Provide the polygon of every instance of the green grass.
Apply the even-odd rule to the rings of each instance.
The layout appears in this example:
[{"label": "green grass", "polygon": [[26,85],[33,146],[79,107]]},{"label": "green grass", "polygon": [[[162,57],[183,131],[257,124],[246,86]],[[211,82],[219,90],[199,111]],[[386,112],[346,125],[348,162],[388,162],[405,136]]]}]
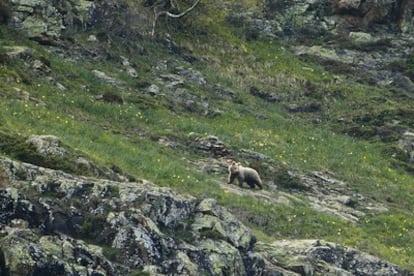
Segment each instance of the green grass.
[{"label": "green grass", "polygon": [[[413,270],[414,251],[409,247],[414,241],[414,226],[412,220],[414,197],[413,177],[401,169],[392,167],[392,158],[383,155],[384,143],[376,139],[364,140],[344,135],[336,119],[343,118],[350,121],[365,113],[382,111],[378,101],[390,96],[383,90],[350,82],[334,85],[331,81],[333,76],[322,68],[297,59],[282,45],[255,41],[247,42],[240,39],[228,28],[221,27],[224,14],[219,14],[216,21],[201,17],[189,32],[173,34],[180,45],[199,59],[190,66],[201,71],[210,84],[218,84],[235,92],[238,102],[210,96],[210,104],[225,112],[222,116],[206,117],[191,113],[170,111],[168,101],[150,97],[143,92],[146,83],[151,83],[158,72],[154,69],[158,60],[168,59],[172,67],[182,64],[180,57],[172,54],[154,42],[145,42],[146,54],[132,55],[120,47],[114,49],[114,53],[127,56],[140,70],[138,80],[128,78],[109,61],[68,61],[55,56],[29,41],[15,41],[4,27],[2,45],[27,45],[34,49],[34,55],[50,61],[54,80],[66,87],[65,91],[60,90],[41,75],[28,73],[22,62],[0,64],[0,132],[23,138],[33,134],[47,134],[59,136],[65,144],[103,165],[116,165],[128,174],[202,198],[211,196],[227,207],[264,240],[288,238],[318,238],[354,246]],[[373,198],[390,208],[390,212],[380,215],[370,215],[357,225],[313,210],[306,203],[297,203],[290,207],[269,203],[250,197],[226,193],[220,190],[218,183],[225,183],[226,175],[205,174],[191,163],[205,156],[187,147],[195,136],[216,135],[233,150],[248,149],[264,154],[289,169],[307,172],[318,170],[329,171],[367,198]],[[318,114],[293,115],[286,112],[286,104],[310,100],[321,100],[324,108]],[[268,103],[251,95],[248,89],[253,86],[281,95],[285,100],[280,103]],[[120,90],[99,80],[91,72],[94,68],[122,80],[125,90]],[[115,93],[125,99],[125,104],[113,104],[95,100],[94,96],[105,92]],[[163,135],[181,144],[177,149],[169,148],[157,142]],[[390,109],[409,106],[409,102],[388,101],[384,104]],[[16,152],[1,145],[0,154],[18,158]],[[210,93],[207,88],[188,85],[188,89],[196,90],[198,95]],[[322,119],[323,123],[315,125],[309,123],[309,117]],[[30,93],[30,100],[16,93],[16,89]],[[195,32],[202,28],[207,29],[209,36]],[[312,88],[310,95],[306,95],[305,87]],[[271,176],[266,176],[265,182],[275,179]]]}]

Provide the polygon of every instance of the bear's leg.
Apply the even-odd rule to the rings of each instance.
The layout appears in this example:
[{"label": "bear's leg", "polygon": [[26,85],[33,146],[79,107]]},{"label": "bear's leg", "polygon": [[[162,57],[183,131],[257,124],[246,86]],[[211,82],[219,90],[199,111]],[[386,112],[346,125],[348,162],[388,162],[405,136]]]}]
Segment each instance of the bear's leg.
[{"label": "bear's leg", "polygon": [[233,182],[235,178],[236,178],[237,174],[230,174],[228,178],[228,184],[234,183]]},{"label": "bear's leg", "polygon": [[241,188],[242,188],[244,180],[243,178],[239,176],[238,179],[240,189]]},{"label": "bear's leg", "polygon": [[248,184],[250,188],[254,189],[255,185],[255,181],[251,180],[248,180],[247,183]]}]

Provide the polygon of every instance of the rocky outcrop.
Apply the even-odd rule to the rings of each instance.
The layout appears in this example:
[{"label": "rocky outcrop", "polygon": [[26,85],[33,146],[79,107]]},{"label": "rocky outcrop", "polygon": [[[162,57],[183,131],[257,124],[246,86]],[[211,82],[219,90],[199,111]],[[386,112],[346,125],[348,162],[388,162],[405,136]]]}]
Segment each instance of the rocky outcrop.
[{"label": "rocky outcrop", "polygon": [[193,275],[201,273],[212,275],[221,275],[226,271],[233,275],[257,274],[245,264],[253,264],[260,270],[259,260],[251,258],[255,240],[250,231],[225,209],[210,198],[199,202],[193,197],[180,195],[166,188],[162,188],[144,180],[136,182],[117,182],[84,178],[3,158],[0,162],[0,173],[1,177],[0,204],[2,208],[0,219],[1,236],[0,247],[4,260],[3,270],[13,275],[31,275],[36,272],[50,271],[62,275],[68,274],[123,275],[134,270],[143,270],[159,275]]},{"label": "rocky outcrop", "polygon": [[289,271],[295,272],[296,274],[284,271],[282,275],[362,275],[411,275],[408,271],[402,269],[368,254],[360,252],[352,248],[324,241],[316,240],[301,240],[289,241],[285,240],[275,242],[271,244],[258,243],[257,249],[264,257],[268,267],[275,265]]},{"label": "rocky outcrop", "polygon": [[91,12],[94,6],[92,1],[87,1],[83,0],[79,1],[63,1],[55,2],[40,0],[12,0],[10,1],[12,13],[9,24],[23,31],[28,37],[47,43],[61,37],[62,33],[65,31],[70,31],[84,29],[91,18]]},{"label": "rocky outcrop", "polygon": [[412,172],[414,172],[414,132],[406,131],[398,142],[397,144],[400,150],[402,150],[402,154],[403,154],[402,158],[399,158],[403,161],[407,163],[407,169]]},{"label": "rocky outcrop", "polygon": [[223,143],[218,137],[211,135],[210,135],[206,137],[199,137],[194,133],[192,133],[191,136],[197,136],[193,138],[194,142],[191,144],[195,149],[196,150],[201,152],[207,154],[211,155],[215,157],[221,157],[228,156],[232,153],[228,146]]},{"label": "rocky outcrop", "polygon": [[309,32],[313,33],[317,32],[322,33],[330,32],[334,34],[343,32],[358,31],[366,31],[378,28],[386,28],[390,29],[395,28],[404,32],[409,32],[413,31],[413,14],[414,10],[412,1],[406,0],[399,1],[387,0],[376,1],[350,0],[340,0],[330,1],[322,0],[312,1],[304,0],[285,2],[287,1],[267,0],[264,3],[264,15],[274,30],[279,30],[285,34],[301,32],[304,33]]},{"label": "rocky outcrop", "polygon": [[52,135],[30,135],[24,142],[32,152],[28,153],[27,161],[37,165],[43,166],[55,169],[60,169],[66,172],[79,174],[89,176],[93,176],[118,181],[128,181],[128,176],[123,175],[119,168],[110,168],[98,165],[87,157],[84,153],[75,150],[61,142],[60,138]]},{"label": "rocky outcrop", "polygon": [[[112,30],[120,35],[128,33],[131,35],[135,34],[135,29],[140,28],[144,30],[149,21],[143,7],[139,8],[141,4],[137,2],[133,3],[125,1],[117,1],[107,0],[103,1],[83,0],[79,0],[75,1],[71,0],[58,1],[36,0],[9,0],[10,4],[7,6],[9,10],[8,23],[12,26],[24,32],[30,38],[46,44],[55,44],[65,34],[71,34],[78,31],[92,28],[96,30],[102,30],[109,34]],[[121,30],[124,26],[125,30]]]},{"label": "rocky outcrop", "polygon": [[167,188],[163,188],[144,180],[133,182],[119,182],[81,177],[54,170],[0,158],[0,206],[2,211],[0,215],[0,271],[5,275],[121,275],[143,272],[153,275],[311,275],[317,273],[340,272],[344,275],[356,273],[360,275],[408,275],[405,270],[374,257],[340,245],[316,241],[282,241],[271,244],[257,243],[250,230],[234,216],[213,199],[204,199],[200,201],[193,197],[179,194]]},{"label": "rocky outcrop", "polygon": [[[243,35],[248,39],[280,40],[288,37],[291,49],[294,53],[306,60],[324,65],[330,71],[336,74],[348,75],[359,82],[395,87],[404,93],[411,93],[412,85],[400,81],[405,74],[410,77],[404,69],[395,70],[394,64],[405,64],[413,50],[414,19],[414,2],[406,0],[399,1],[385,0],[381,1],[341,0],[330,1],[324,0],[311,1],[307,0],[288,1],[270,0],[265,0],[262,13],[241,13],[236,15],[229,11],[227,19],[229,23],[244,29]],[[277,101],[281,98],[268,93],[252,88],[251,93],[272,101]],[[309,108],[291,108],[292,111],[308,112]]]}]

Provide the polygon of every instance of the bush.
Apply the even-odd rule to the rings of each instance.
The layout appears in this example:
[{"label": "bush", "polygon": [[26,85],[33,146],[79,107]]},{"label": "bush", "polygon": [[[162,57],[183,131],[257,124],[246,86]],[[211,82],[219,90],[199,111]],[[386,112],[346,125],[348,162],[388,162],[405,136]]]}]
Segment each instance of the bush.
[{"label": "bush", "polygon": [[405,75],[409,77],[410,79],[414,81],[414,52],[411,52],[411,53],[407,58],[405,65]]},{"label": "bush", "polygon": [[10,4],[3,0],[0,0],[0,24],[4,24],[8,22],[11,16],[12,10]]},{"label": "bush", "polygon": [[0,167],[0,188],[5,188],[7,187],[9,182],[9,178],[7,172],[5,171]]},{"label": "bush", "polygon": [[103,251],[103,254],[111,261],[115,262],[119,261],[121,254],[122,253],[120,249],[109,246],[104,246],[102,247]]},{"label": "bush", "polygon": [[[0,64],[6,64],[8,60],[6,50],[2,47],[0,45]],[[1,31],[0,29],[0,33],[1,35]]]},{"label": "bush", "polygon": [[105,228],[106,220],[106,216],[104,215],[97,215],[89,214],[84,217],[84,222],[81,228],[81,237],[86,239],[89,240],[96,240],[100,235]]}]

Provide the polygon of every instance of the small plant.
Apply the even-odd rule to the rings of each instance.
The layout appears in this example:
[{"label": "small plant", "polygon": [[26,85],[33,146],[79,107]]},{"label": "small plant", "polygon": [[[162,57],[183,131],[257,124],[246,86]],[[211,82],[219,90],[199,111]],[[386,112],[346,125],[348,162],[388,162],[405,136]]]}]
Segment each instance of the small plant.
[{"label": "small plant", "polygon": [[132,269],[128,275],[129,276],[150,276],[151,274],[152,273],[141,271],[143,270],[138,270],[134,269],[133,271]]},{"label": "small plant", "polygon": [[[8,60],[6,51],[0,44],[0,64],[6,64]],[[1,29],[0,31],[0,36],[1,34]]]},{"label": "small plant", "polygon": [[122,253],[120,249],[110,246],[103,246],[102,249],[103,249],[103,253],[110,261],[117,262],[121,260],[121,253]]},{"label": "small plant", "polygon": [[107,186],[108,190],[108,191],[112,197],[114,197],[119,198],[120,196],[120,191],[118,186],[114,185],[109,185]]},{"label": "small plant", "polygon": [[80,235],[84,238],[88,240],[96,240],[99,236],[105,227],[106,222],[106,218],[105,215],[99,215],[87,214],[86,216],[85,214],[83,225],[82,224]]},{"label": "small plant", "polygon": [[407,58],[407,59],[405,63],[405,73],[410,79],[414,81],[414,50]]},{"label": "small plant", "polygon": [[0,0],[0,24],[4,24],[8,22],[11,16],[12,12],[11,5],[4,0]]},{"label": "small plant", "polygon": [[9,178],[5,170],[0,167],[0,188],[6,188],[8,186],[9,182]]}]

